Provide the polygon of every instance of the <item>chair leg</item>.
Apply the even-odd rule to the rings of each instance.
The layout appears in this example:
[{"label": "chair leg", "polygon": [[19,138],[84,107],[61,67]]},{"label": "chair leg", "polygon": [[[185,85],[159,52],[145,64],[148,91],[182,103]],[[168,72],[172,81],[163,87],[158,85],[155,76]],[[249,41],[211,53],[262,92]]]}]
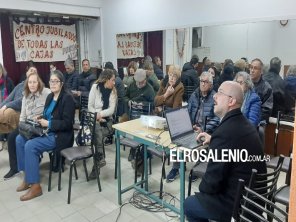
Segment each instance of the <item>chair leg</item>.
[{"label": "chair leg", "polygon": [[89,181],[88,173],[86,164],[86,160],[83,160],[83,164],[86,177],[86,180]]},{"label": "chair leg", "polygon": [[188,196],[192,195],[191,194],[192,179],[192,176],[193,170],[191,170],[189,174],[189,178],[188,189]]},{"label": "chair leg", "polygon": [[104,141],[106,137],[103,137],[102,142],[102,144],[103,148],[102,146],[103,151],[103,155],[105,159],[106,158],[105,149],[105,141]]},{"label": "chair leg", "polygon": [[153,174],[152,173],[152,162],[151,164],[152,158],[150,156],[149,161],[149,175]]},{"label": "chair leg", "polygon": [[[117,179],[117,151],[115,151],[115,166],[114,175],[114,179]],[[115,142],[116,144],[116,141]]]},{"label": "chair leg", "polygon": [[52,176],[53,162],[53,153],[51,153],[49,154],[50,162],[49,175],[48,188],[48,192],[52,191],[51,190],[51,182]]},{"label": "chair leg", "polygon": [[62,164],[62,158],[60,158],[59,167],[59,172],[58,185],[58,189],[60,192],[61,188],[61,179],[62,167],[63,169]]},{"label": "chair leg", "polygon": [[74,161],[74,165],[73,163],[74,167],[75,179],[78,180],[78,176],[77,172],[76,163]]},{"label": "chair leg", "polygon": [[137,183],[137,170],[138,166],[137,168],[138,162],[138,149],[136,149],[135,156],[135,174],[134,183]]},{"label": "chair leg", "polygon": [[93,156],[93,158],[95,170],[97,180],[98,188],[99,188],[99,192],[101,192],[101,187],[99,175],[98,167],[98,163],[95,156]]},{"label": "chair leg", "polygon": [[66,203],[70,204],[71,196],[71,190],[72,180],[72,176],[73,166],[75,165],[75,161],[73,164],[72,162],[70,166],[69,179],[68,194],[68,202]]},{"label": "chair leg", "polygon": [[162,174],[162,178],[165,179],[166,179],[166,174],[165,167],[166,157],[164,157],[163,161]]}]

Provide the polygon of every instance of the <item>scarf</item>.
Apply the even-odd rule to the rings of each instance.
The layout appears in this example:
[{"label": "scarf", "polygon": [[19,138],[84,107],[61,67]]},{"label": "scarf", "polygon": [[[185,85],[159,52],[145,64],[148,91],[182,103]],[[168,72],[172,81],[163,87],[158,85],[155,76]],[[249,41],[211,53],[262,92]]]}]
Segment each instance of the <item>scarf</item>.
[{"label": "scarf", "polygon": [[97,89],[99,88],[102,95],[103,108],[101,109],[103,110],[107,109],[109,106],[109,100],[112,89],[105,88],[104,83],[98,83],[97,88]]}]

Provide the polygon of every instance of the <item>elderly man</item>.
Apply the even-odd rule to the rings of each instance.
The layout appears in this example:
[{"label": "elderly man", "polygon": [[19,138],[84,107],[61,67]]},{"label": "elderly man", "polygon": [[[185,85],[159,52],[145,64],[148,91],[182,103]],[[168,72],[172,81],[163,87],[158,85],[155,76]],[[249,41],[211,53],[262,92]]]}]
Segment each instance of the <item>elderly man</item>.
[{"label": "elderly man", "polygon": [[[200,77],[200,87],[197,88],[190,97],[188,104],[188,108],[192,124],[194,129],[198,132],[206,132],[210,134],[215,130],[219,123],[219,119],[214,113],[214,101],[213,96],[216,92],[212,89],[213,87],[213,79],[211,73],[207,72],[203,72]],[[179,173],[180,164],[178,162],[174,162],[173,167],[167,177],[167,182],[171,182],[175,180]],[[196,181],[196,177],[191,180]]]},{"label": "elderly man", "polygon": [[66,87],[67,85],[67,89],[76,91],[78,88],[78,75],[79,75],[77,71],[75,71],[75,67],[74,62],[72,59],[69,58],[65,60],[64,64],[66,72],[64,73],[65,83]]},{"label": "elderly man", "polygon": [[268,122],[272,112],[273,106],[273,94],[272,89],[269,83],[264,80],[263,80],[262,76],[263,72],[263,64],[261,60],[257,58],[253,60],[252,61],[250,67],[250,73],[253,84],[254,82],[254,87],[255,91],[259,96],[261,100],[261,122],[269,123]]},{"label": "elderly man", "polygon": [[[258,173],[266,173],[266,166],[265,162],[244,162],[238,159],[238,162],[232,161],[221,162],[210,159],[205,173],[199,187],[199,191],[194,195],[187,198],[184,203],[184,210],[189,222],[194,221],[208,221],[208,219],[219,221],[230,221],[235,198],[238,179],[243,179],[248,183],[251,175],[252,169],[257,169]],[[212,136],[204,132],[198,135],[197,140],[204,136],[204,144],[209,143],[209,150],[221,157],[225,150],[230,151],[239,150],[237,151],[246,150],[249,155],[257,155],[262,157],[263,151],[257,131],[253,126],[243,115],[240,110],[243,100],[243,93],[239,84],[232,81],[224,81],[214,96],[214,112],[221,120],[220,124],[213,133]]]},{"label": "elderly man", "polygon": [[[131,101],[141,104],[146,103],[151,103],[151,105],[154,101],[155,93],[153,88],[148,82],[146,74],[146,71],[142,69],[137,69],[134,76],[134,80],[131,85],[127,88],[126,94],[124,98],[125,107],[125,111],[126,115],[128,114]],[[135,150],[131,148],[130,153],[128,159],[130,161],[134,158]],[[125,121],[127,117],[123,117]]]},{"label": "elderly man", "polygon": [[276,117],[277,117],[278,110],[279,111],[283,113],[288,113],[290,112],[292,107],[290,107],[288,102],[290,97],[289,93],[287,93],[285,87],[285,83],[281,76],[280,77],[281,64],[281,60],[277,57],[271,58],[269,71],[263,75],[263,79],[269,83],[271,85],[273,93],[273,107],[271,116]]},{"label": "elderly man", "polygon": [[156,95],[160,87],[160,84],[156,75],[154,72],[153,63],[149,61],[145,61],[143,67],[143,68],[146,72],[148,84],[149,83],[153,88]]}]

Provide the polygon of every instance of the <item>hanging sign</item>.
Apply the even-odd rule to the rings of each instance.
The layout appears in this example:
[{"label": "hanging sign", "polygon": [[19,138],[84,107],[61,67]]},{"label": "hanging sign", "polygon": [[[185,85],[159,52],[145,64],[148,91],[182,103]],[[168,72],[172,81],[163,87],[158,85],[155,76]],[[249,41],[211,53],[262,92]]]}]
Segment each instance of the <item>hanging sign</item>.
[{"label": "hanging sign", "polygon": [[131,58],[144,57],[144,34],[142,33],[129,33],[127,34],[118,34],[116,35],[117,47],[117,58],[120,59],[127,59]]},{"label": "hanging sign", "polygon": [[35,62],[45,62],[64,61],[68,58],[75,60],[77,60],[77,50],[76,33],[75,24],[71,25],[61,25],[39,24],[19,23],[13,22],[14,45],[16,62],[20,62],[32,60]]}]

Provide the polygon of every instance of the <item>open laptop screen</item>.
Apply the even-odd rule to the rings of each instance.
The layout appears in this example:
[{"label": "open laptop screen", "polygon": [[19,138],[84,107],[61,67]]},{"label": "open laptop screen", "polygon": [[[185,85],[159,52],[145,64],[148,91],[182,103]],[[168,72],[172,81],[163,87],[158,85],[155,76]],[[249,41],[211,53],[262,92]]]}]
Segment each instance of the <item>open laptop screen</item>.
[{"label": "open laptop screen", "polygon": [[183,107],[185,108],[175,109],[177,110],[172,110],[166,113],[166,118],[170,133],[172,139],[178,137],[178,136],[188,132],[192,132],[193,130],[189,114],[187,107]]}]

